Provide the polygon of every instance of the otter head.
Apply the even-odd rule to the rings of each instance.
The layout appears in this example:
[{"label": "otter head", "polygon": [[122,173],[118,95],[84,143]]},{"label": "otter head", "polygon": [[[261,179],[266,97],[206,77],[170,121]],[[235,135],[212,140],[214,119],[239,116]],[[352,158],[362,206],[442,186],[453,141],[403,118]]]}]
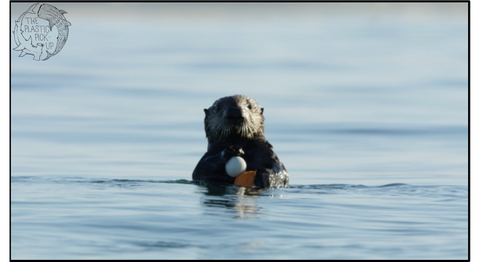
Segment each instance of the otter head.
[{"label": "otter head", "polygon": [[205,131],[209,142],[218,142],[242,139],[250,139],[259,138],[264,139],[264,122],[263,109],[258,105],[254,99],[241,95],[235,95],[218,99],[210,108],[204,109],[205,113]]}]

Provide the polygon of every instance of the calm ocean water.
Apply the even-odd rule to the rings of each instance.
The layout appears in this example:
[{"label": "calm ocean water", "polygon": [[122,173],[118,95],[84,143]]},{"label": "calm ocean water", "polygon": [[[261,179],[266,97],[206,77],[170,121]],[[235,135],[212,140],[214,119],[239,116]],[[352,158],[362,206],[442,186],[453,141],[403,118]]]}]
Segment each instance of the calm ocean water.
[{"label": "calm ocean water", "polygon": [[[11,258],[77,259],[94,258],[106,259],[229,258],[249,259],[264,258],[371,259],[380,258],[419,259],[468,259],[468,4],[237,4],[133,4],[53,3],[57,8],[67,11],[66,18],[71,24],[67,42],[60,53],[46,61],[34,61],[32,56],[17,57],[21,52],[11,50]],[[291,175],[289,188],[247,192],[242,188],[191,184],[191,172],[208,146],[203,129],[203,110],[218,98],[234,94],[244,94],[255,98],[265,110],[266,135]],[[12,27],[15,21],[31,4],[13,3],[12,8]]]}]

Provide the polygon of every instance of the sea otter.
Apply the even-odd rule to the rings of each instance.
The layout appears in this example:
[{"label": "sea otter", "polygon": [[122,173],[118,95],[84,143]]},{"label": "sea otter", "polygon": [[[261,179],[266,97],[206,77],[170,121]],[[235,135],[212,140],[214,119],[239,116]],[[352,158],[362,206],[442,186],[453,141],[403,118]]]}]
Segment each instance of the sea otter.
[{"label": "sea otter", "polygon": [[256,171],[254,179],[254,187],[258,188],[277,187],[281,187],[288,186],[289,176],[285,167],[273,150],[272,146],[266,139],[264,132],[264,118],[263,113],[264,109],[260,107],[254,99],[243,95],[235,95],[221,98],[215,101],[210,108],[204,109],[205,115],[204,121],[206,136],[208,140],[208,146],[207,151],[200,160],[194,169],[192,177],[194,181],[208,181],[226,184],[234,184],[235,178],[228,175],[225,169],[226,164],[229,159],[234,156],[239,156],[245,160],[247,166],[245,170],[252,170]]}]

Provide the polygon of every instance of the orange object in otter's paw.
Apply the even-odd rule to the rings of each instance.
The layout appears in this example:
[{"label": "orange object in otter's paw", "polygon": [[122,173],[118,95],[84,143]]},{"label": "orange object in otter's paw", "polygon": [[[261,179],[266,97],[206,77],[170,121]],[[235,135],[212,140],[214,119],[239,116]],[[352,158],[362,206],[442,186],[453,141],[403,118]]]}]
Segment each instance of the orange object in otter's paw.
[{"label": "orange object in otter's paw", "polygon": [[247,172],[240,173],[235,179],[234,185],[246,187],[252,187],[254,186],[254,182],[256,171],[245,171]]}]

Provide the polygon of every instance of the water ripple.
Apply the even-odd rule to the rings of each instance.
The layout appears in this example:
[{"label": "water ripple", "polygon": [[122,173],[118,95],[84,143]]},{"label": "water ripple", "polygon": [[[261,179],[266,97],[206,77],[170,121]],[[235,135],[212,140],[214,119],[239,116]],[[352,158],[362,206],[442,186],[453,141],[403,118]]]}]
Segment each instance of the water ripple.
[{"label": "water ripple", "polygon": [[[414,185],[403,183],[390,183],[384,185],[370,186],[359,184],[321,184],[299,185],[290,185],[289,187],[278,189],[259,190],[251,191],[253,190],[241,191],[248,194],[258,194],[262,195],[263,191],[267,195],[280,191],[283,194],[309,193],[318,194],[359,193],[360,192],[376,194],[413,194],[428,197],[441,197],[444,201],[448,201],[448,199],[468,196],[468,186],[442,185]],[[222,195],[227,194],[238,194],[240,191],[236,190],[237,186],[232,186],[218,185],[205,182],[204,183],[185,179],[167,180],[141,179],[120,179],[96,178],[74,177],[67,177],[25,176],[11,176],[11,184],[24,183],[36,183],[83,184],[102,185],[106,186],[127,187],[146,185],[163,184],[194,185],[206,188],[211,192],[215,191],[222,192]]]}]

